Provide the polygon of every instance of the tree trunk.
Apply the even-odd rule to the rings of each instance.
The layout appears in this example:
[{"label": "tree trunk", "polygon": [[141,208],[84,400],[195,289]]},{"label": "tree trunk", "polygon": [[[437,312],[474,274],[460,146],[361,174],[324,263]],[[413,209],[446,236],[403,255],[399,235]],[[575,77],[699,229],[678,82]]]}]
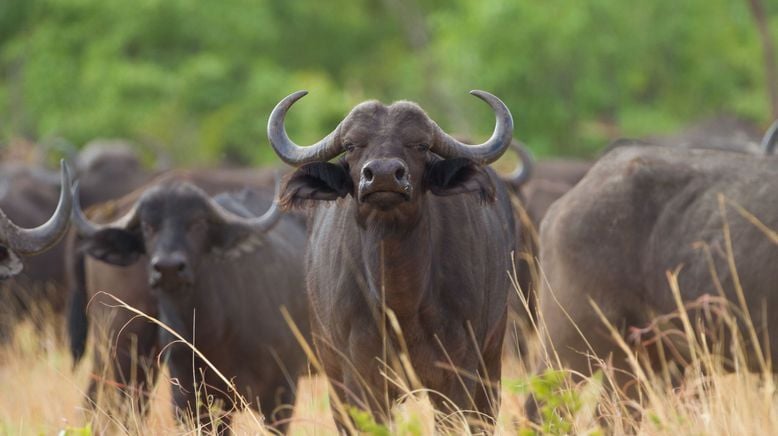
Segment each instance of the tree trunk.
[{"label": "tree trunk", "polygon": [[748,0],[749,6],[759,32],[763,52],[766,86],[769,96],[773,120],[778,119],[778,66],[776,62],[774,42],[771,36],[769,26],[769,20],[764,5],[763,0]]}]

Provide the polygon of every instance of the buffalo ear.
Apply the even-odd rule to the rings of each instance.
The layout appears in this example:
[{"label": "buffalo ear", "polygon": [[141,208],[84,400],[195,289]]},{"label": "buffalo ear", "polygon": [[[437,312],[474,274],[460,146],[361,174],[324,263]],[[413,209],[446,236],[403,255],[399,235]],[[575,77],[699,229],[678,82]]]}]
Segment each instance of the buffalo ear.
[{"label": "buffalo ear", "polygon": [[481,200],[491,202],[495,197],[495,188],[491,178],[485,169],[466,158],[453,158],[434,161],[428,165],[425,174],[425,187],[435,195],[446,196],[467,193],[477,194]]},{"label": "buffalo ear", "polygon": [[89,255],[97,259],[110,264],[120,266],[127,266],[132,264],[137,261],[140,256],[145,253],[144,243],[139,235],[133,232],[121,229],[108,228],[99,231],[85,242],[84,248]]},{"label": "buffalo ear", "polygon": [[335,164],[324,162],[313,162],[302,166],[289,177],[281,190],[280,199],[280,205],[286,209],[300,207],[310,200],[331,201],[349,195],[353,190],[353,184],[347,169],[343,163]]},{"label": "buffalo ear", "polygon": [[9,278],[21,272],[23,268],[22,262],[18,255],[11,250],[4,246],[0,245],[0,280]]}]

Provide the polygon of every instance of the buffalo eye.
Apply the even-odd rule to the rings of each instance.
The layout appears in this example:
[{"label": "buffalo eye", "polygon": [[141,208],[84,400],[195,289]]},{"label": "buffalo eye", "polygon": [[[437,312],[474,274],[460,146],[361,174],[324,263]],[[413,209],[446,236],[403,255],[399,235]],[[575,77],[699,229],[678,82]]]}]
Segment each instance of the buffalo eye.
[{"label": "buffalo eye", "polygon": [[356,147],[355,146],[352,142],[346,142],[345,144],[344,142],[343,148],[348,152],[352,152],[354,151]]},{"label": "buffalo eye", "polygon": [[205,218],[201,217],[195,219],[188,223],[188,231],[195,232],[201,232],[205,231],[207,227],[207,223]]},{"label": "buffalo eye", "polygon": [[414,148],[421,152],[425,152],[429,150],[430,148],[429,144],[425,143],[420,143],[415,145],[414,144]]}]

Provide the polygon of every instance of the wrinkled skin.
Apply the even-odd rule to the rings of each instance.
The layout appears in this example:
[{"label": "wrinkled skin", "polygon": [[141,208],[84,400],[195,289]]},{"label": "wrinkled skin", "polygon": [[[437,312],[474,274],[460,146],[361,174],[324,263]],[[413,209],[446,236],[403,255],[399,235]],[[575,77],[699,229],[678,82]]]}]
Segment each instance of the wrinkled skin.
[{"label": "wrinkled skin", "polygon": [[[549,283],[540,290],[539,309],[548,329],[543,336],[548,345],[553,345],[565,367],[588,375],[594,367],[581,352],[589,350],[576,329],[582,330],[598,356],[607,359],[611,355],[618,382],[625,386],[631,379],[617,370],[630,370],[624,356],[588,302],[590,298],[600,307],[610,323],[622,332],[630,344],[636,344],[634,329],[648,326],[656,314],[666,314],[677,310],[665,272],[680,269],[678,277],[682,299],[686,302],[694,301],[706,294],[717,296],[718,292],[705,256],[709,252],[726,297],[737,305],[732,271],[728,267],[719,193],[743,207],[772,229],[778,228],[778,216],[770,187],[778,182],[778,158],[714,150],[691,150],[654,146],[635,146],[615,149],[602,158],[577,185],[551,207],[541,227],[541,265]],[[778,260],[778,247],[760,230],[744,218],[729,204],[725,208],[733,247],[733,254],[749,311],[759,338],[769,333],[770,360],[778,359],[778,334],[772,331],[775,321],[771,308],[778,306],[778,270],[772,267]],[[660,365],[656,351],[642,346],[651,364]],[[751,344],[745,347],[754,365],[757,357]],[[528,402],[529,414],[536,414],[534,400]],[[693,326],[701,314],[690,310]]]},{"label": "wrinkled skin", "polygon": [[[381,374],[383,361],[397,365],[397,352],[404,347],[421,385],[442,395],[430,395],[435,407],[441,410],[476,410],[486,417],[494,417],[499,407],[500,354],[505,330],[510,252],[515,249],[516,228],[508,192],[493,171],[462,158],[443,159],[428,150],[435,139],[430,118],[414,103],[400,102],[388,106],[372,101],[358,105],[341,124],[337,137],[346,153],[338,163],[315,162],[304,165],[288,178],[281,198],[287,206],[314,205],[306,263],[314,342],[335,394],[348,405],[369,409],[379,421],[387,418],[391,406],[400,394]],[[403,336],[400,342],[386,321],[386,308],[397,317]],[[344,432],[348,424],[334,407],[335,420]],[[451,366],[476,378],[457,376]]]},{"label": "wrinkled skin", "polygon": [[[307,334],[307,310],[302,271],[295,266],[301,264],[305,235],[304,225],[298,218],[287,217],[265,235],[257,236],[211,220],[205,193],[183,180],[191,179],[212,192],[233,187],[240,182],[207,174],[177,174],[155,183],[133,202],[138,204],[139,222],[124,230],[104,229],[83,247],[88,253],[86,285],[90,294],[108,287],[120,298],[132,301],[194,343],[214,365],[236,384],[242,395],[265,415],[268,423],[284,432],[291,408],[275,410],[279,405],[294,405],[293,381],[304,369],[306,359],[281,314],[279,307],[284,305],[302,331]],[[222,403],[224,414],[216,431],[227,432],[234,399],[227,386],[183,345],[166,346],[166,360],[172,377],[179,379],[180,387],[173,388],[173,397],[178,410],[185,414],[195,415],[196,398],[210,395]],[[144,321],[137,320],[120,331],[113,363],[114,377],[148,390],[153,382],[153,367],[144,367],[162,347],[174,340],[169,334]],[[270,194],[252,191],[219,195],[214,198],[225,209],[244,217],[260,215],[270,206]],[[89,319],[102,321],[92,328],[115,337],[129,314],[107,310],[99,301],[112,301],[106,295],[99,295],[89,308]],[[130,380],[123,375],[143,369],[146,379]],[[109,287],[119,270],[125,286]],[[193,365],[204,370],[204,376],[194,376]],[[106,364],[105,356],[100,356],[95,367]],[[142,358],[138,362],[130,358],[134,352]],[[91,392],[96,392],[97,384],[92,382]],[[276,360],[283,362],[285,374]],[[192,386],[208,386],[196,390]]]}]

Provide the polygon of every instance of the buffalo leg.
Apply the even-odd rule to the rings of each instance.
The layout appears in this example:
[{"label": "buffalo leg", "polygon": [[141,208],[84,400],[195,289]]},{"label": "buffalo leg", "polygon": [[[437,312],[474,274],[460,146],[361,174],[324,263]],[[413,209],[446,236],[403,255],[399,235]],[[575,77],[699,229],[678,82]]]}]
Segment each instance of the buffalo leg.
[{"label": "buffalo leg", "polygon": [[[196,360],[193,366],[191,362],[193,358],[190,351],[174,346],[179,349],[172,353],[178,354],[170,361],[189,362],[189,365],[171,365],[169,369],[171,377],[175,382],[172,390],[172,394],[175,411],[175,415],[180,422],[186,422],[190,417],[198,427],[199,431],[208,434],[213,433],[221,435],[230,434],[231,416],[232,410],[226,410],[234,405],[227,397],[229,393],[207,385],[201,372],[205,365]],[[216,404],[220,399],[223,404]]]},{"label": "buffalo leg", "polygon": [[[157,327],[153,324],[140,320],[135,320],[124,326],[119,337],[108,341],[117,345],[108,349],[96,350],[92,376],[88,390],[88,399],[91,404],[96,405],[101,390],[117,391],[120,406],[129,398],[131,407],[135,408],[140,414],[145,414],[148,409],[150,389],[154,386],[159,371],[156,365],[157,345]],[[108,373],[100,369],[109,367]],[[105,381],[104,376],[109,377]]]},{"label": "buffalo leg", "polygon": [[474,398],[476,408],[480,415],[477,419],[486,425],[471,427],[472,430],[483,431],[484,428],[490,428],[496,425],[496,417],[499,411],[501,400],[500,393],[501,361],[498,353],[498,356],[485,362],[487,369],[488,378],[486,378],[477,386]]},{"label": "buffalo leg", "polygon": [[[354,428],[354,422],[350,415],[352,410],[367,410],[374,418],[378,422],[383,422],[385,414],[377,407],[375,403],[366,398],[366,395],[359,395],[363,392],[363,388],[359,382],[357,376],[350,372],[343,371],[340,365],[336,364],[331,361],[328,363],[324,362],[325,369],[330,386],[330,396],[337,396],[338,402],[333,398],[330,399],[331,409],[339,434],[349,434],[349,429]],[[378,392],[373,393],[380,396]]]}]

